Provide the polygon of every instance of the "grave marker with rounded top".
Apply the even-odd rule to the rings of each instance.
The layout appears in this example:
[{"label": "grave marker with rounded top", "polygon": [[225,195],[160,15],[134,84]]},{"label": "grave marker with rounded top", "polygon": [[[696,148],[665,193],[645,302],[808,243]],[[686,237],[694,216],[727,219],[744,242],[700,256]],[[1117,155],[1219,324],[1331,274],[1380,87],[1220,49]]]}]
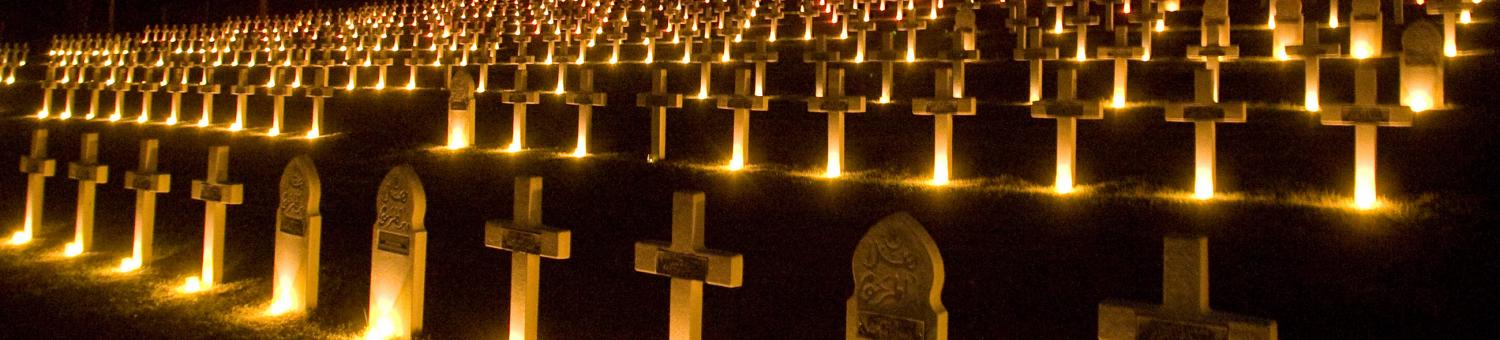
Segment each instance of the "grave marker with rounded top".
[{"label": "grave marker with rounded top", "polygon": [[226,205],[237,205],[243,203],[243,188],[241,184],[228,182],[228,146],[215,146],[210,148],[208,159],[206,180],[193,180],[191,187],[191,198],[205,202],[204,238],[202,268],[198,281],[200,286],[204,289],[212,288],[221,281],[226,211]]},{"label": "grave marker with rounded top", "polygon": [[273,300],[270,313],[275,314],[308,311],[317,306],[318,298],[322,219],[320,211],[321,189],[321,180],[311,159],[304,155],[292,159],[285,168],[280,180],[280,194],[275,227],[275,258],[273,282]]},{"label": "grave marker with rounded top", "polygon": [[496,220],[486,221],[484,246],[512,252],[509,318],[509,340],[533,340],[537,338],[538,325],[540,257],[563,260],[570,257],[571,241],[571,231],[547,227],[542,222],[542,177],[515,177],[513,213],[513,221]]},{"label": "grave marker with rounded top", "polygon": [[369,308],[367,338],[408,338],[422,331],[427,243],[427,232],[424,225],[426,198],[420,179],[409,165],[402,165],[391,170],[382,181],[377,196],[377,215],[373,229]]},{"label": "grave marker with rounded top", "polygon": [[675,192],[673,196],[672,227],[672,242],[650,241],[636,242],[634,248],[634,269],[639,272],[670,277],[671,281],[669,329],[669,340],[701,340],[703,283],[734,289],[742,285],[744,266],[743,255],[719,250],[709,249],[704,246],[704,194],[700,192]]},{"label": "grave marker with rounded top", "polygon": [[451,149],[460,149],[472,146],[474,142],[475,120],[474,82],[466,70],[457,70],[451,78],[448,87],[450,94],[447,104],[448,118],[446,148]]},{"label": "grave marker with rounded top", "polygon": [[126,172],[123,184],[125,188],[136,191],[134,238],[132,257],[123,260],[120,269],[125,272],[149,266],[153,259],[153,246],[156,206],[156,195],[170,192],[170,174],[159,173],[157,169],[159,147],[156,139],[141,140],[139,151],[139,161],[137,170]]},{"label": "grave marker with rounded top", "polygon": [[1214,339],[1237,340],[1277,339],[1278,329],[1276,321],[1272,320],[1214,311],[1209,308],[1208,253],[1206,237],[1169,237],[1164,238],[1163,257],[1163,303],[1159,305],[1113,300],[1102,301],[1098,307],[1098,338],[1102,340],[1155,339]]},{"label": "grave marker with rounded top", "polygon": [[1444,82],[1444,65],[1443,48],[1436,42],[1441,34],[1430,21],[1420,20],[1408,26],[1402,35],[1402,51],[1400,55],[1400,103],[1418,112],[1430,109],[1445,107]]},{"label": "grave marker with rounded top", "polygon": [[20,157],[20,171],[26,174],[27,186],[25,197],[25,207],[22,229],[13,234],[10,241],[14,244],[28,243],[37,234],[36,230],[42,227],[44,211],[43,207],[45,178],[54,176],[56,166],[55,160],[47,158],[47,145],[48,129],[33,129],[29,153]]},{"label": "grave marker with rounded top", "polygon": [[81,138],[80,161],[68,163],[68,178],[78,181],[78,197],[76,209],[77,217],[75,227],[74,241],[67,246],[66,253],[71,254],[80,254],[92,250],[96,189],[96,185],[106,183],[108,178],[108,165],[98,164],[98,133],[84,133]]},{"label": "grave marker with rounded top", "polygon": [[939,340],[948,339],[948,314],[940,299],[945,277],[945,269],[938,248],[923,226],[905,212],[886,217],[868,230],[856,246],[851,264],[854,285],[853,292],[846,304],[846,339],[908,339]]}]

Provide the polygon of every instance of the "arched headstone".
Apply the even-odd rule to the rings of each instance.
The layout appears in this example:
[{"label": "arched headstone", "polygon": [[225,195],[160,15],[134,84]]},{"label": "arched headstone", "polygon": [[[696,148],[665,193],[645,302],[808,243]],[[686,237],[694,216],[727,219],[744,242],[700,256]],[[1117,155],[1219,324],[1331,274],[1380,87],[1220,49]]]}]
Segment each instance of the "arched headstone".
[{"label": "arched headstone", "polygon": [[471,77],[466,71],[456,70],[448,87],[450,91],[450,97],[448,103],[448,137],[446,146],[451,149],[465,148],[473,144],[475,119],[474,110],[474,83]]},{"label": "arched headstone", "polygon": [[421,182],[412,168],[407,164],[392,169],[382,181],[377,196],[377,217],[373,227],[370,291],[369,327],[367,331],[373,338],[406,337],[421,331],[422,326],[423,296],[425,281],[425,268],[427,235],[423,221],[426,207],[425,195]]},{"label": "arched headstone", "polygon": [[321,218],[319,205],[321,196],[321,181],[313,163],[307,156],[297,156],[286,166],[280,181],[280,198],[276,219],[276,237],[272,314],[309,310],[317,305],[320,260],[321,228]]},{"label": "arched headstone", "polygon": [[898,213],[882,219],[864,235],[855,250],[852,265],[854,292],[847,302],[846,323],[846,339],[917,339],[934,340],[947,338],[947,312],[940,301],[945,272],[943,263],[936,244],[921,225],[907,213]]},{"label": "arched headstone", "polygon": [[1421,20],[1407,26],[1402,36],[1402,45],[1400,75],[1400,103],[1417,111],[1433,108],[1440,108],[1444,105],[1443,34],[1431,21]]}]

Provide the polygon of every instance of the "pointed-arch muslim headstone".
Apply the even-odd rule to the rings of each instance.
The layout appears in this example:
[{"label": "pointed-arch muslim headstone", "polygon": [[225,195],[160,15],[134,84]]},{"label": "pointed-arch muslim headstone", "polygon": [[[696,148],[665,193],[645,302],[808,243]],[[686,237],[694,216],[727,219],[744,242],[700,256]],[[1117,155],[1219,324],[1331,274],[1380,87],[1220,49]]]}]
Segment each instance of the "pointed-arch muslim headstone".
[{"label": "pointed-arch muslim headstone", "polygon": [[295,158],[286,165],[280,180],[280,197],[276,218],[274,278],[272,314],[310,310],[317,305],[320,259],[321,231],[321,216],[320,212],[321,184],[320,178],[311,159],[304,155]]},{"label": "pointed-arch muslim headstone", "polygon": [[939,340],[948,338],[947,312],[941,301],[941,294],[945,276],[943,261],[936,245],[923,226],[906,213],[897,213],[883,219],[867,231],[855,249],[852,265],[854,290],[847,302],[846,321],[846,339],[908,339]]},{"label": "pointed-arch muslim headstone", "polygon": [[382,181],[377,194],[377,216],[373,229],[368,325],[367,333],[371,338],[408,337],[422,331],[427,237],[424,222],[426,199],[422,184],[413,169],[408,165],[402,165],[391,170]]},{"label": "pointed-arch muslim headstone", "polygon": [[474,81],[467,71],[457,70],[453,76],[449,85],[450,95],[448,102],[448,122],[447,147],[451,149],[457,149],[469,147],[473,144],[475,119],[474,88]]},{"label": "pointed-arch muslim headstone", "polygon": [[1429,21],[1421,20],[1408,26],[1402,36],[1402,51],[1400,55],[1400,104],[1410,107],[1413,111],[1422,111],[1427,109],[1444,107],[1444,61],[1442,35],[1436,26]]}]

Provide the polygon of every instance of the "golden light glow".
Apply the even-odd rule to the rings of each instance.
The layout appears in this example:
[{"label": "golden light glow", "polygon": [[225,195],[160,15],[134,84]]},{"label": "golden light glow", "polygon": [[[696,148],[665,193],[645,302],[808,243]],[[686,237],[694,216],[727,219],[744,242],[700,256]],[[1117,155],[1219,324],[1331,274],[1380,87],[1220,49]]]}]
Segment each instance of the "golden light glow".
[{"label": "golden light glow", "polygon": [[1074,191],[1073,173],[1072,175],[1071,165],[1067,164],[1058,164],[1057,169],[1054,187],[1054,191],[1059,194],[1068,194]]},{"label": "golden light glow", "polygon": [[942,186],[948,184],[950,176],[948,155],[944,153],[939,153],[935,155],[934,171],[933,176],[929,183],[935,186]]},{"label": "golden light glow", "polygon": [[1164,32],[1165,28],[1164,19],[1158,19],[1155,24],[1154,29],[1157,32]]},{"label": "golden light glow", "polygon": [[14,232],[8,242],[11,245],[21,245],[26,244],[32,241],[32,233],[28,231],[23,230]]},{"label": "golden light glow", "polygon": [[274,137],[279,135],[280,133],[279,129],[274,127],[269,129],[268,130],[267,134],[270,136]]},{"label": "golden light glow", "polygon": [[[1465,9],[1461,11],[1459,18],[1459,23],[1464,24],[1468,24],[1472,23],[1472,19],[1471,10]],[[1474,2],[1478,4],[1478,1]]]},{"label": "golden light glow", "polygon": [[1443,50],[1444,50],[1444,55],[1448,57],[1453,57],[1457,56],[1458,52],[1456,46],[1456,42],[1453,37],[1450,36],[1445,38]]},{"label": "golden light glow", "polygon": [[124,273],[133,272],[137,270],[141,267],[141,262],[132,257],[122,258],[119,266],[116,271]]},{"label": "golden light glow", "polygon": [[277,282],[273,299],[266,312],[268,316],[280,316],[296,310],[301,303],[295,290],[295,286],[292,285],[289,278],[285,278]]},{"label": "golden light glow", "polygon": [[1321,110],[1320,106],[1319,93],[1314,90],[1307,90],[1306,93],[1304,106],[1306,111],[1313,112],[1318,112]]},{"label": "golden light glow", "polygon": [[520,152],[521,150],[520,143],[517,142],[513,140],[513,142],[507,146],[504,150],[505,152],[512,153]]},{"label": "golden light glow", "polygon": [[207,127],[209,124],[207,117],[205,117],[201,119],[196,123],[196,126],[200,128]]},{"label": "golden light glow", "polygon": [[1354,41],[1351,45],[1351,56],[1357,59],[1364,59],[1369,58],[1372,54],[1371,47],[1368,41],[1364,41]]},{"label": "golden light glow", "polygon": [[839,178],[842,172],[841,167],[841,162],[839,156],[839,152],[836,150],[828,150],[828,159],[824,177],[831,178]]},{"label": "golden light glow", "polygon": [[1213,198],[1214,194],[1213,170],[1209,165],[1200,164],[1195,167],[1195,177],[1193,198],[1201,200],[1207,200]]},{"label": "golden light glow", "polygon": [[36,118],[39,119],[46,119],[51,114],[46,110],[41,110],[36,114]]},{"label": "golden light glow", "polygon": [[179,292],[186,294],[196,293],[202,291],[205,287],[202,286],[201,281],[198,276],[192,276],[185,279],[183,285],[179,287]]},{"label": "golden light glow", "polygon": [[1180,10],[1180,2],[1176,1],[1167,1],[1164,7],[1166,11],[1171,12],[1175,12]]},{"label": "golden light glow", "polygon": [[1432,96],[1424,90],[1418,89],[1414,89],[1409,92],[1407,100],[1408,106],[1413,112],[1422,112],[1433,108],[1434,105]]},{"label": "golden light glow", "polygon": [[83,253],[83,248],[81,243],[75,242],[69,242],[64,246],[63,256],[68,257],[77,257]]},{"label": "golden light glow", "polygon": [[1330,17],[1328,25],[1329,25],[1329,28],[1337,29],[1340,26],[1338,16],[1334,13],[1330,13]]},{"label": "golden light glow", "polygon": [[306,138],[311,139],[315,139],[320,137],[321,136],[319,130],[316,128],[309,130],[305,135]]},{"label": "golden light glow", "polygon": [[392,311],[389,303],[379,303],[377,308],[371,314],[364,338],[370,340],[384,340],[400,336],[396,333],[399,328],[397,317]]},{"label": "golden light glow", "polygon": [[1113,108],[1120,109],[1124,108],[1126,104],[1125,95],[1122,89],[1118,88],[1112,95],[1111,101],[1111,105]]},{"label": "golden light glow", "polygon": [[743,154],[740,147],[735,147],[733,155],[726,168],[730,171],[738,171],[743,169],[744,165],[744,161]]}]

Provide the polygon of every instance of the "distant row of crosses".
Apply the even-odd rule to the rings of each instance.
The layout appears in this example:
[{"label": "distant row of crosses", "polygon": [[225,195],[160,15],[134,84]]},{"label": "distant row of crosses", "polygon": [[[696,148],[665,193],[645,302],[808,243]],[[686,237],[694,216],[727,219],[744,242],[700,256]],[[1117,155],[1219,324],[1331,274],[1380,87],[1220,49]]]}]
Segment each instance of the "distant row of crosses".
[{"label": "distant row of crosses", "polygon": [[[310,12],[287,17],[230,20],[221,24],[153,27],[133,35],[57,37],[49,51],[40,118],[52,117],[54,88],[66,90],[60,119],[73,117],[76,89],[90,90],[86,119],[99,117],[100,91],[114,91],[114,108],[106,119],[124,121],[125,99],[131,89],[142,94],[136,122],[153,122],[153,93],[165,90],[171,96],[166,125],[182,122],[181,96],[192,91],[203,97],[197,127],[215,125],[213,99],[221,90],[214,72],[225,67],[238,73],[228,91],[236,97],[236,113],[228,131],[245,130],[248,96],[263,93],[274,97],[269,136],[285,133],[285,100],[300,90],[312,102],[306,138],[321,137],[325,101],[339,90],[384,89],[399,56],[408,70],[405,89],[416,89],[419,70],[441,69],[444,88],[451,91],[447,148],[460,149],[474,144],[474,93],[490,92],[489,71],[493,65],[513,65],[513,88],[499,91],[501,103],[512,105],[512,132],[507,152],[526,149],[526,106],[539,103],[543,91],[530,88],[529,67],[546,66],[556,70],[554,93],[579,111],[578,141],[572,155],[586,156],[592,108],[606,105],[607,94],[594,90],[594,66],[623,63],[622,45],[634,35],[645,56],[636,63],[652,67],[652,91],[637,94],[637,105],[651,110],[652,137],[648,161],[665,160],[665,110],[681,107],[683,98],[715,100],[718,107],[735,113],[729,170],[739,170],[748,164],[749,112],[768,110],[771,98],[765,92],[767,67],[784,59],[773,49],[783,18],[791,12],[803,17],[803,61],[814,66],[814,93],[806,99],[808,111],[829,114],[827,177],[843,173],[843,115],[864,111],[868,98],[844,93],[844,68],[868,61],[881,64],[880,104],[892,103],[895,62],[937,63],[935,97],[910,99],[913,114],[935,116],[933,184],[949,182],[953,116],[975,114],[978,100],[965,96],[966,64],[983,60],[978,43],[977,2],[926,3],[922,12],[915,1],[852,1],[799,4],[795,13],[780,1],[696,2],[513,3],[500,1],[389,3],[336,12]],[[1075,96],[1077,62],[1089,60],[1087,32],[1102,21],[1090,13],[1093,1],[1045,1],[1053,16],[1052,34],[1062,34],[1069,25],[1076,39],[1073,62],[1059,62],[1057,98],[1042,99],[1044,61],[1060,60],[1059,47],[1045,45],[1041,21],[1025,1],[1005,1],[1004,27],[1016,37],[1011,59],[1027,62],[1031,115],[1058,121],[1056,192],[1072,192],[1077,119],[1102,119],[1102,104]],[[1444,0],[1422,5],[1445,19],[1442,32],[1424,20],[1408,25],[1402,40],[1400,106],[1379,106],[1371,96],[1324,117],[1327,124],[1409,126],[1409,116],[1388,111],[1443,109],[1442,63],[1456,54],[1454,26],[1474,7],[1470,1]],[[1201,8],[1200,44],[1187,47],[1187,58],[1202,62],[1195,99],[1186,106],[1168,108],[1170,120],[1196,122],[1198,134],[1198,174],[1195,197],[1212,197],[1213,122],[1243,122],[1243,106],[1218,106],[1221,64],[1241,57],[1240,48],[1230,42],[1229,1],[1208,0]],[[1097,48],[1096,57],[1114,62],[1114,81],[1108,107],[1129,108],[1126,88],[1129,60],[1152,61],[1152,35],[1165,29],[1165,14],[1181,7],[1176,1],[1143,1],[1132,10],[1131,1],[1107,2],[1102,26],[1114,32],[1114,44]],[[1306,71],[1304,109],[1320,112],[1319,59],[1344,56],[1342,46],[1320,43],[1320,25],[1304,25],[1300,0],[1269,2],[1273,60],[1303,59]],[[1381,35],[1385,25],[1378,0],[1356,0],[1351,13],[1348,56],[1360,60],[1384,56]],[[698,63],[698,91],[673,95],[667,90],[665,65],[659,65],[659,43],[680,45],[680,64]],[[920,53],[918,32],[947,20],[951,46]],[[733,94],[710,94],[715,63],[739,63]],[[608,58],[591,58],[591,47],[608,40],[608,54]],[[332,69],[344,69],[344,86],[331,85]],[[866,50],[870,34],[882,37],[879,50]],[[374,86],[360,82],[360,72],[375,72]],[[829,46],[853,38],[852,58],[847,47]],[[569,89],[569,65],[580,75]],[[1138,26],[1138,44],[1131,44],[1131,25]],[[251,72],[264,74],[265,82],[250,82]],[[736,44],[753,44],[752,48],[735,54]],[[897,33],[904,33],[904,51],[897,48]],[[534,50],[535,39],[547,45],[541,54]],[[317,72],[304,84],[304,68]],[[1406,5],[1394,6],[1402,22]],[[1115,22],[1124,13],[1130,24]]]}]

